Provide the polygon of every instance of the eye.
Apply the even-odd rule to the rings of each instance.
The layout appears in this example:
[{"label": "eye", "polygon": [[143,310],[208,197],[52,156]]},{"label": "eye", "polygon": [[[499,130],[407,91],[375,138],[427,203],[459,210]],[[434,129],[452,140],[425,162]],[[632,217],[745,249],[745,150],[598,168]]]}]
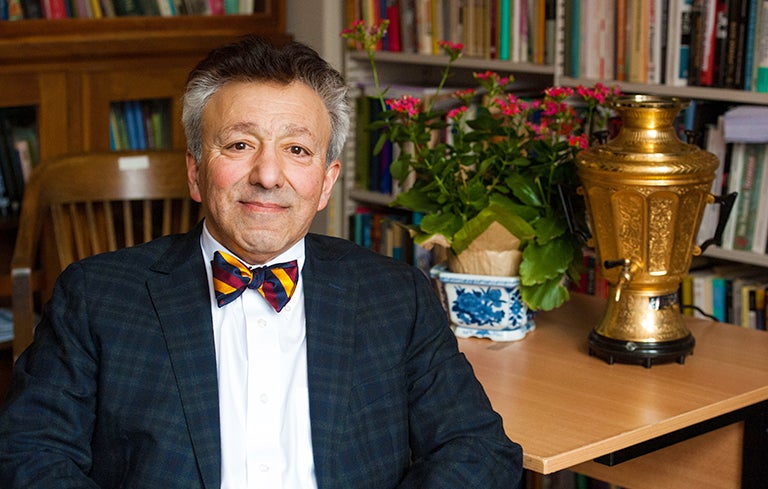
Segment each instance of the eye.
[{"label": "eye", "polygon": [[247,143],[241,142],[237,142],[229,146],[234,150],[239,151],[243,151],[247,149],[248,147]]},{"label": "eye", "polygon": [[297,145],[292,145],[288,147],[289,152],[294,155],[302,156],[303,155],[307,156],[311,156],[311,154],[308,150],[301,146]]}]

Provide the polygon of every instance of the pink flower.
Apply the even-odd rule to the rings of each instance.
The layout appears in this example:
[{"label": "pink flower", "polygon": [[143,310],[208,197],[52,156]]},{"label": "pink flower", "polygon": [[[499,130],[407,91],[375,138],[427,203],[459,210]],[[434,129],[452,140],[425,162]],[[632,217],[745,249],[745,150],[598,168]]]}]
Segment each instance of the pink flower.
[{"label": "pink flower", "polygon": [[460,117],[467,112],[468,108],[467,106],[460,106],[462,107],[455,108],[451,110],[447,113],[447,118],[450,119],[456,119]]},{"label": "pink flower", "polygon": [[550,87],[544,90],[545,96],[560,100],[564,99],[573,95],[573,90],[569,87]]},{"label": "pink flower", "polygon": [[448,55],[451,59],[452,62],[459,58],[462,54],[464,47],[464,45],[460,43],[454,43],[447,41],[443,40],[438,42],[438,46],[442,49],[444,53]]},{"label": "pink flower", "polygon": [[401,114],[404,114],[410,117],[413,117],[419,114],[421,104],[421,100],[417,98],[407,95],[406,95],[398,99],[390,99],[386,101],[388,107],[392,110]]},{"label": "pink flower", "polygon": [[464,89],[458,90],[453,93],[453,97],[461,100],[465,100],[473,98],[476,94],[476,89],[471,88]]},{"label": "pink flower", "polygon": [[587,149],[588,145],[587,136],[584,134],[576,136],[575,135],[569,136],[568,141],[570,147],[575,147],[581,149]]}]

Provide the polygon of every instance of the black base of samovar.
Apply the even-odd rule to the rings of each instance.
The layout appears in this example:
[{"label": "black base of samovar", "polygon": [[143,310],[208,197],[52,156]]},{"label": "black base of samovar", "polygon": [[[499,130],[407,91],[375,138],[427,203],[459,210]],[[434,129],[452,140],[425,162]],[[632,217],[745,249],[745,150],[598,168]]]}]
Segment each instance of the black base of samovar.
[{"label": "black base of samovar", "polygon": [[695,338],[691,335],[675,340],[660,342],[637,342],[612,339],[599,334],[593,330],[589,335],[589,354],[605,360],[608,364],[621,363],[642,365],[648,369],[654,364],[676,362],[683,365],[687,355],[692,355],[695,344]]}]

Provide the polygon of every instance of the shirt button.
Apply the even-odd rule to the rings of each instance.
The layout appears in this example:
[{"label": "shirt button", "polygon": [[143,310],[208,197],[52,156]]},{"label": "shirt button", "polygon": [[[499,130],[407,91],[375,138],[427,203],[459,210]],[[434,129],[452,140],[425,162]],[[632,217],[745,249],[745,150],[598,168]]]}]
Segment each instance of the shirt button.
[{"label": "shirt button", "polygon": [[260,328],[264,328],[268,325],[267,324],[266,320],[262,319],[259,319],[257,322],[257,326],[259,326]]},{"label": "shirt button", "polygon": [[268,472],[270,468],[269,466],[265,464],[261,464],[259,467],[259,470],[264,473]]},{"label": "shirt button", "polygon": [[269,398],[267,394],[261,394],[259,397],[260,402],[264,404],[266,404],[269,400]]}]

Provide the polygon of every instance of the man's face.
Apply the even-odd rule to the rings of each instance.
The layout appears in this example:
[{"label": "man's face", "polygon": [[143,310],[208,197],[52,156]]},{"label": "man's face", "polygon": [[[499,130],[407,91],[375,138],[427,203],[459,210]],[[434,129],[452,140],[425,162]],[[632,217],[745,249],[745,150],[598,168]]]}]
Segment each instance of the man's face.
[{"label": "man's face", "polygon": [[318,95],[303,83],[295,82],[287,86],[250,82],[231,82],[221,87],[208,101],[202,113],[202,160],[198,164],[191,155],[187,155],[187,171],[191,197],[203,205],[208,228],[214,238],[252,265],[264,263],[291,247],[305,235],[316,213],[327,205],[333,185],[341,171],[338,159],[326,167],[325,159],[330,136],[330,120],[328,112]]}]

